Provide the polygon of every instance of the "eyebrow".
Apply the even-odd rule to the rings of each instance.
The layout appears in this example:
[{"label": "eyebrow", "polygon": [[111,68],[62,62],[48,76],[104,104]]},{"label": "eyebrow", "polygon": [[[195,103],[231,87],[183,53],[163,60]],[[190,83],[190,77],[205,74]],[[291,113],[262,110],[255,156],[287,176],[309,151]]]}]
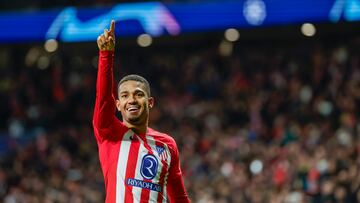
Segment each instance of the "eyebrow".
[{"label": "eyebrow", "polygon": [[[135,89],[134,93],[139,93],[140,92],[145,94],[146,92],[144,90],[140,89]],[[129,91],[127,90],[123,90],[125,91],[120,91],[119,94],[129,93]]]},{"label": "eyebrow", "polygon": [[119,94],[130,93],[127,91],[120,91]]}]

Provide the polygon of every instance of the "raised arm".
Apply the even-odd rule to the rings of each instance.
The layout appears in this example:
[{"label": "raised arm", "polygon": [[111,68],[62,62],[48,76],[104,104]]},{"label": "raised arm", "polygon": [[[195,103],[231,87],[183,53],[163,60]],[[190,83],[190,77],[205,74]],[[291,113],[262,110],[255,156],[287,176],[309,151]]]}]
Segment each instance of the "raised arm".
[{"label": "raised arm", "polygon": [[111,23],[110,30],[105,29],[103,34],[100,35],[97,39],[97,43],[99,50],[99,55],[98,72],[96,86],[96,97],[93,120],[95,135],[98,141],[102,142],[103,139],[111,135],[113,131],[114,125],[116,119],[115,114],[115,99],[113,95],[113,63],[114,59],[115,37],[114,31],[115,27],[115,23],[113,20]]}]

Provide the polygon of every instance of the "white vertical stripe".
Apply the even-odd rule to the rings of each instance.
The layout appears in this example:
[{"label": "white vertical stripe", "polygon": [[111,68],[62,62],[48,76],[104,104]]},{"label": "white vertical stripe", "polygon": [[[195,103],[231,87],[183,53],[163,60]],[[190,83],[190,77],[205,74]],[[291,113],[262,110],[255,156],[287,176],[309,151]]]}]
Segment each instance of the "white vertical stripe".
[{"label": "white vertical stripe", "polygon": [[[157,174],[152,181],[153,183],[158,184],[159,184],[160,177],[163,165],[161,161],[161,157],[158,154],[157,149],[156,151],[156,146],[155,139],[151,136],[147,135],[146,138],[150,147],[151,147],[154,154],[157,157],[159,165],[158,163],[158,165]],[[157,198],[159,193],[156,191],[152,191],[151,189],[149,196],[149,202],[157,202]]]},{"label": "white vertical stripe", "polygon": [[[140,144],[138,156],[135,173],[134,178],[139,180],[143,180],[143,177],[141,176],[140,169],[141,165],[142,157],[148,153],[148,150],[145,148],[144,143],[140,137],[137,137],[137,138],[140,142]],[[141,198],[141,194],[142,188],[138,187],[132,187],[133,195],[133,197],[134,203],[140,203]]]},{"label": "white vertical stripe", "polygon": [[116,194],[116,203],[124,203],[125,201],[125,179],[127,162],[129,154],[129,152],[131,144],[130,135],[131,137],[134,133],[130,130],[128,130],[123,137],[123,140],[121,141],[119,155],[117,167]]},{"label": "white vertical stripe", "polygon": [[167,183],[167,179],[169,174],[169,170],[171,161],[171,154],[169,149],[167,145],[164,145],[165,150],[167,154],[167,168],[166,173],[164,179],[163,195],[163,203],[167,203],[167,193],[166,189]]}]

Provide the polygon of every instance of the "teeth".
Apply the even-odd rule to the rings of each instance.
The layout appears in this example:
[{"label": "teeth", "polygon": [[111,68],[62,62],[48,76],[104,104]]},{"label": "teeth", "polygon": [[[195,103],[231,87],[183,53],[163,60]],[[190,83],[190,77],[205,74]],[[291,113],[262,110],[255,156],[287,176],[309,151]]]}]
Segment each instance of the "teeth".
[{"label": "teeth", "polygon": [[137,110],[139,108],[135,107],[131,107],[127,109],[130,111],[133,110]]}]

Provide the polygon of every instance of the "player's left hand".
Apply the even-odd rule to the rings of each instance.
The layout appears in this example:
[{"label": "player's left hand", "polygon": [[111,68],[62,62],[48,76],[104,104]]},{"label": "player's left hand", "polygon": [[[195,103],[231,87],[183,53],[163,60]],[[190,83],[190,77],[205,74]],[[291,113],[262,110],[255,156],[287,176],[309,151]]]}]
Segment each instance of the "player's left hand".
[{"label": "player's left hand", "polygon": [[104,33],[100,35],[97,39],[97,43],[99,50],[104,51],[113,51],[115,48],[115,21],[113,20],[111,21],[110,30],[104,29]]}]

